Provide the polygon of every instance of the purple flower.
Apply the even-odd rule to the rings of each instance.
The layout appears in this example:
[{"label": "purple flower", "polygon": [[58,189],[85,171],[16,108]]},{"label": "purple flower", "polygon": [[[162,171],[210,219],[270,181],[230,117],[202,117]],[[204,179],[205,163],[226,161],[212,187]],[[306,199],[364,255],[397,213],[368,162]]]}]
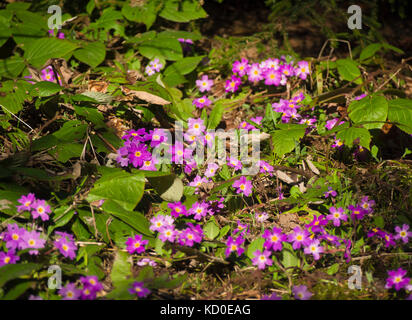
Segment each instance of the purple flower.
[{"label": "purple flower", "polygon": [[232,74],[231,79],[227,80],[225,84],[225,91],[227,92],[231,92],[233,93],[238,90],[238,89],[241,84],[241,79],[233,75]]},{"label": "purple flower", "polygon": [[96,299],[96,292],[89,286],[84,286],[81,290],[81,294],[80,299],[83,300],[92,300]]},{"label": "purple flower", "polygon": [[354,100],[360,100],[367,96],[367,94],[365,93],[362,94],[356,97],[354,97]]},{"label": "purple flower", "polygon": [[392,234],[384,232],[382,232],[382,235],[379,235],[384,239],[385,243],[385,247],[396,246],[396,242],[394,240],[394,236]]},{"label": "purple flower", "polygon": [[166,216],[159,214],[151,219],[151,221],[150,219],[151,225],[149,228],[152,232],[159,231],[163,228],[161,227],[173,225],[174,221],[174,219],[170,216]]},{"label": "purple flower", "polygon": [[133,237],[129,237],[126,242],[125,244],[127,245],[127,250],[130,254],[137,253],[141,253],[145,251],[145,245],[149,244],[148,243],[148,240],[142,240],[142,236],[140,235],[136,235]]},{"label": "purple flower", "polygon": [[302,300],[309,300],[312,296],[313,295],[304,284],[299,286],[295,286],[292,288],[292,292],[294,295],[295,299]]},{"label": "purple flower", "polygon": [[103,290],[103,285],[98,281],[98,277],[93,275],[89,276],[83,277],[80,277],[80,280],[85,288],[88,287],[90,290],[95,292],[96,293],[101,292],[99,291]]},{"label": "purple flower", "polygon": [[188,120],[188,131],[198,136],[202,135],[206,127],[205,127],[203,119],[199,118],[198,119],[190,118]]},{"label": "purple flower", "polygon": [[202,241],[203,235],[203,231],[199,225],[194,226],[193,224],[189,223],[186,224],[190,226],[189,227],[185,229],[180,233],[179,232],[178,243],[181,245],[183,245],[191,247],[196,243],[200,243]]},{"label": "purple flower", "polygon": [[200,220],[207,215],[209,208],[209,207],[207,203],[203,201],[204,202],[195,202],[189,210],[190,211],[188,211],[190,215],[194,215],[194,219],[196,220]]},{"label": "purple flower", "polygon": [[306,80],[307,76],[310,72],[309,65],[307,61],[300,61],[298,62],[298,66],[295,70],[295,75],[299,77],[303,80]]},{"label": "purple flower", "polygon": [[243,176],[242,177],[235,181],[232,185],[232,187],[237,188],[236,193],[242,193],[246,196],[250,196],[252,193],[252,183]]},{"label": "purple flower", "polygon": [[140,144],[136,143],[138,144],[133,144],[130,150],[129,159],[129,160],[135,168],[142,166],[146,160],[150,160],[151,158],[151,153],[147,150],[147,146],[143,144]]},{"label": "purple flower", "polygon": [[268,219],[269,217],[267,213],[265,212],[256,212],[255,214],[255,218],[257,222],[262,223]]},{"label": "purple flower", "polygon": [[363,219],[363,218],[367,212],[359,205],[356,206],[356,207],[352,205],[349,205],[348,208],[351,212],[350,217],[351,215],[352,220],[359,220]]},{"label": "purple flower", "polygon": [[183,215],[186,216],[188,215],[186,207],[180,202],[176,202],[172,203],[168,203],[168,207],[172,210],[171,213],[172,216],[176,218]]},{"label": "purple flower", "polygon": [[[44,248],[46,240],[45,240],[40,237],[40,233],[35,231],[28,231],[23,234],[22,238],[23,242],[22,249],[41,249]],[[28,254],[34,255],[32,254],[36,255],[38,254],[38,250],[30,250]]]},{"label": "purple flower", "polygon": [[341,244],[338,237],[330,234],[325,233],[319,236],[320,241],[321,240],[325,240],[328,241],[332,244],[336,246],[340,246]]},{"label": "purple flower", "polygon": [[35,195],[32,193],[27,194],[29,195],[24,195],[17,201],[22,205],[18,206],[17,207],[17,211],[20,212],[25,211],[29,211],[32,209],[32,205],[36,200]]},{"label": "purple flower", "polygon": [[385,287],[387,289],[394,287],[396,291],[398,291],[403,288],[407,285],[409,284],[410,278],[404,276],[407,274],[407,271],[402,269],[403,268],[400,268],[396,270],[389,270],[388,272],[389,278],[388,276],[387,281]]},{"label": "purple flower", "polygon": [[138,266],[145,266],[147,265],[152,266],[152,267],[157,265],[158,264],[154,261],[148,258],[144,258],[140,260],[137,263]]},{"label": "purple flower", "polygon": [[[336,118],[331,120],[326,121],[326,123],[325,127],[329,130],[330,130],[335,127],[335,126],[339,120],[340,119]],[[345,123],[345,121],[341,121],[338,125],[341,125]]]},{"label": "purple flower", "polygon": [[241,161],[235,158],[232,157],[227,159],[227,164],[230,168],[231,167],[235,169],[235,171],[240,170],[242,169],[242,165]]},{"label": "purple flower", "polygon": [[204,136],[203,139],[203,144],[205,144],[212,149],[215,141],[215,134],[211,131],[207,131]]},{"label": "purple flower", "polygon": [[409,225],[405,224],[404,223],[402,227],[397,226],[396,225],[395,230],[397,233],[394,238],[394,239],[398,240],[401,239],[405,244],[408,243],[410,237],[412,237],[412,232],[408,231],[410,227]]},{"label": "purple flower", "polygon": [[272,173],[274,170],[273,166],[272,166],[266,162],[262,160],[259,161],[260,171],[258,172],[263,173],[269,173],[270,176],[274,175]]},{"label": "purple flower", "polygon": [[7,230],[4,234],[3,239],[6,243],[6,247],[10,250],[23,249],[24,245],[25,247],[23,237],[24,235],[27,231],[23,228],[19,228],[17,224],[8,224],[7,229]]},{"label": "purple flower", "polygon": [[280,70],[282,74],[283,75],[287,77],[289,77],[293,76],[295,71],[292,65],[288,64],[285,64],[281,66]]},{"label": "purple flower", "polygon": [[265,269],[266,265],[270,266],[274,263],[273,262],[270,258],[271,254],[271,252],[267,250],[264,250],[262,253],[260,250],[256,250],[253,254],[254,254],[254,259],[253,257],[252,262],[253,264],[258,266],[258,269],[262,269],[261,270]]},{"label": "purple flower", "polygon": [[154,71],[159,72],[160,72],[160,71],[163,66],[160,62],[159,59],[155,58],[157,59],[152,60],[149,64],[149,65]]},{"label": "purple flower", "polygon": [[207,183],[208,183],[208,179],[206,178],[202,178],[198,175],[197,175],[192,182],[189,183],[189,186],[195,187],[197,188],[201,186],[202,184]]},{"label": "purple flower", "polygon": [[48,213],[51,213],[50,206],[45,203],[45,200],[36,200],[32,205],[32,210],[31,212],[34,219],[36,219],[39,217],[43,220],[41,221],[45,221],[49,220],[49,216]]},{"label": "purple flower", "polygon": [[298,226],[294,228],[293,233],[292,233],[288,235],[288,240],[289,242],[293,242],[292,246],[294,250],[299,249],[303,246],[308,246],[311,241],[310,237],[310,233],[305,229],[302,229]]},{"label": "purple flower", "polygon": [[199,89],[200,92],[209,91],[211,88],[213,84],[213,80],[209,79],[207,75],[203,75],[201,79],[200,80],[196,80],[196,85]]},{"label": "purple flower", "polygon": [[287,240],[287,236],[283,234],[281,229],[279,228],[274,227],[272,231],[268,230],[265,230],[264,234],[261,236],[266,240],[263,246],[267,249],[275,251],[281,251],[283,247],[282,242]]},{"label": "purple flower", "polygon": [[162,129],[153,129],[155,130],[150,130],[150,132],[146,135],[144,136],[145,140],[149,140],[151,141],[150,145],[152,148],[157,146],[164,142],[166,142],[168,141],[168,137],[166,132]]},{"label": "purple flower", "polygon": [[0,251],[0,267],[1,267],[7,264],[14,264],[21,259],[20,258],[20,257],[16,255],[15,254],[14,250],[9,250],[7,253]]},{"label": "purple flower", "polygon": [[234,239],[230,236],[229,236],[226,243],[227,249],[226,247],[225,254],[226,258],[228,258],[231,254],[232,252],[236,252],[236,253],[238,257],[242,255],[244,251],[244,248],[241,247],[245,241],[245,239],[241,236],[239,236],[235,239]]},{"label": "purple flower", "polygon": [[359,206],[369,214],[373,212],[373,206],[375,205],[375,201],[373,200],[369,200],[368,196],[363,196],[359,204]]},{"label": "purple flower", "polygon": [[172,243],[174,242],[176,237],[176,233],[175,229],[173,225],[172,226],[168,225],[161,228],[161,229],[159,232],[159,239],[163,242],[164,242],[168,241]]},{"label": "purple flower", "polygon": [[337,196],[337,192],[335,190],[334,191],[332,187],[328,187],[328,192],[327,190],[324,194],[324,197],[327,198],[330,196],[332,197],[336,197]]},{"label": "purple flower", "polygon": [[275,293],[270,294],[272,295],[263,295],[261,298],[261,300],[282,300],[282,297],[279,296]]},{"label": "purple flower", "polygon": [[219,166],[218,165],[214,163],[210,163],[207,168],[204,174],[206,177],[210,178],[214,176],[215,176],[216,173],[219,168]]},{"label": "purple flower", "polygon": [[328,221],[333,221],[333,225],[337,227],[339,227],[341,223],[341,220],[346,221],[347,221],[348,217],[345,213],[344,215],[344,209],[340,207],[337,209],[334,207],[330,207],[329,210],[330,214],[326,217]]},{"label": "purple flower", "polygon": [[272,69],[267,69],[264,74],[265,80],[265,85],[270,85],[279,86],[282,78],[280,72],[276,70]]},{"label": "purple flower", "polygon": [[320,217],[314,216],[313,215],[313,219],[311,223],[306,225],[306,228],[311,228],[311,231],[315,233],[319,233],[323,231],[323,226],[325,226],[328,222],[328,220],[322,215],[318,216]]},{"label": "purple flower", "polygon": [[60,252],[63,256],[67,258],[68,256],[72,261],[76,256],[76,252],[77,248],[74,242],[71,241],[66,239],[66,237],[62,237],[64,238],[60,238],[54,241],[54,245]]},{"label": "purple flower", "polygon": [[256,63],[254,64],[252,64],[248,70],[247,74],[248,76],[248,80],[251,82],[256,83],[264,79],[264,77],[262,73],[262,69],[258,66],[260,65]]},{"label": "purple flower", "polygon": [[145,128],[141,128],[137,130],[138,131],[134,130],[133,129],[125,132],[126,134],[121,138],[124,140],[130,139],[136,140],[140,142],[144,142],[145,140],[144,136],[146,135],[146,131]]},{"label": "purple flower", "polygon": [[132,286],[133,287],[129,289],[129,293],[133,295],[137,295],[140,298],[144,298],[148,296],[151,292],[150,290],[144,287],[144,283],[142,282],[133,282]]},{"label": "purple flower", "polygon": [[62,295],[63,300],[77,300],[79,299],[81,294],[81,290],[77,289],[75,284],[73,283],[68,283],[65,287],[61,288],[58,292],[61,297]]},{"label": "purple flower", "polygon": [[248,72],[249,67],[248,60],[243,58],[242,57],[241,61],[236,61],[233,63],[232,72],[242,77],[243,76]]},{"label": "purple flower", "polygon": [[384,235],[384,232],[378,228],[376,227],[368,231],[367,236],[369,238],[373,237],[373,236],[377,235],[381,237],[385,236]]},{"label": "purple flower", "polygon": [[319,254],[324,252],[323,248],[320,244],[319,240],[315,239],[317,240],[312,240],[310,244],[306,247],[305,246],[304,253],[307,254],[312,254],[315,260],[319,260],[320,259],[320,255]]},{"label": "purple flower", "polygon": [[193,103],[197,108],[202,109],[206,106],[210,106],[211,105],[211,101],[205,96],[203,96],[199,98],[193,100]]}]

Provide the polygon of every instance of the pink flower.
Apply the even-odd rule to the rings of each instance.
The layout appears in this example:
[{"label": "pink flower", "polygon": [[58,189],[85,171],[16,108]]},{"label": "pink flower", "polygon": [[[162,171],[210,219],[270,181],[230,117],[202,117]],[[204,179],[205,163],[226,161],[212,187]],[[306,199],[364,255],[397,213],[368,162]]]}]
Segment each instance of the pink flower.
[{"label": "pink flower", "polygon": [[410,278],[404,276],[407,274],[407,271],[402,269],[403,268],[400,268],[396,270],[389,270],[388,272],[389,278],[388,276],[385,288],[389,289],[393,287],[394,287],[396,291],[398,291],[403,288],[407,285],[409,284]]},{"label": "pink flower", "polygon": [[18,206],[17,207],[17,212],[26,211],[30,211],[32,208],[33,203],[37,200],[36,199],[34,193],[29,193],[28,195],[24,195],[17,201],[22,205]]},{"label": "pink flower", "polygon": [[227,92],[231,92],[233,93],[238,90],[238,89],[241,84],[241,79],[233,75],[232,75],[231,79],[226,81],[225,86],[225,91]]},{"label": "pink flower", "polygon": [[320,255],[319,254],[324,252],[323,248],[320,244],[319,240],[312,240],[312,242],[304,249],[304,253],[307,254],[312,254],[315,260],[319,260],[320,259]]},{"label": "pink flower", "polygon": [[246,196],[247,196],[251,195],[252,191],[252,183],[243,176],[242,177],[235,181],[232,185],[232,187],[237,188],[236,193],[242,193]]},{"label": "pink flower", "polygon": [[271,254],[271,252],[267,250],[264,250],[262,253],[260,250],[256,250],[254,253],[254,257],[251,262],[259,267],[257,268],[262,270],[265,269],[266,265],[270,266],[274,263],[273,262],[270,258]]},{"label": "pink flower", "polygon": [[232,72],[242,77],[243,76],[248,72],[249,67],[248,60],[243,58],[242,57],[241,61],[236,61],[233,63]]},{"label": "pink flower", "polygon": [[410,237],[412,237],[412,232],[408,231],[410,227],[406,224],[403,224],[402,228],[398,226],[395,227],[395,230],[397,233],[394,238],[395,240],[401,239],[405,244],[408,243]]},{"label": "pink flower", "polygon": [[346,221],[347,221],[348,217],[345,213],[344,215],[344,210],[345,209],[341,208],[336,209],[335,207],[331,207],[329,208],[330,214],[326,216],[327,220],[332,221],[334,226],[339,227],[341,222],[340,222],[341,220]]},{"label": "pink flower", "polygon": [[264,83],[267,85],[273,85],[278,86],[280,85],[281,77],[281,73],[278,71],[273,69],[269,69],[264,73],[265,81]]},{"label": "pink flower", "polygon": [[32,204],[32,208],[33,210],[31,212],[34,219],[36,219],[39,217],[43,220],[41,221],[45,221],[49,220],[49,216],[48,213],[51,213],[50,206],[45,203],[45,200],[37,200]]},{"label": "pink flower", "polygon": [[259,64],[255,63],[256,64],[252,64],[248,70],[247,74],[248,76],[248,80],[251,82],[256,83],[264,79],[264,76],[262,75],[262,71],[260,67],[259,68]]},{"label": "pink flower", "polygon": [[214,163],[210,163],[212,164],[209,164],[204,174],[206,177],[210,178],[214,176],[215,176],[216,173],[219,168],[220,167],[216,164]]},{"label": "pink flower", "polygon": [[150,290],[144,287],[144,283],[142,282],[133,282],[132,286],[133,287],[129,289],[129,293],[133,295],[137,295],[140,298],[144,298],[148,296],[151,292]]},{"label": "pink flower", "polygon": [[145,245],[149,244],[148,243],[148,240],[142,240],[142,236],[140,235],[136,235],[133,237],[129,237],[126,242],[127,248],[126,248],[129,253],[132,254],[136,252],[137,253],[141,253],[145,251]]},{"label": "pink flower", "polygon": [[198,108],[201,109],[205,107],[205,106],[209,106],[211,105],[211,101],[205,96],[203,96],[199,98],[193,100],[193,104]]},{"label": "pink flower", "polygon": [[305,285],[301,285],[299,286],[295,286],[292,288],[292,292],[294,295],[295,299],[300,300],[309,300],[312,296],[313,294],[309,291]]},{"label": "pink flower", "polygon": [[298,62],[298,66],[295,70],[295,75],[299,77],[303,80],[306,80],[307,76],[310,72],[309,65],[307,61],[300,61]]},{"label": "pink flower", "polygon": [[203,75],[201,79],[200,80],[196,80],[196,85],[199,89],[200,92],[209,91],[211,88],[213,84],[213,80],[209,79],[207,75]]}]

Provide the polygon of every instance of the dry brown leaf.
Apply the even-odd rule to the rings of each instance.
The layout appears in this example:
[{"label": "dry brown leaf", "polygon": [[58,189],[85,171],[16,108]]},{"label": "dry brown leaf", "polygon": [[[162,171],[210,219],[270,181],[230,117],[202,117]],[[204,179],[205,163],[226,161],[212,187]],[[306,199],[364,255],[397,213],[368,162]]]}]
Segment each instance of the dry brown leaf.
[{"label": "dry brown leaf", "polygon": [[139,91],[131,90],[125,87],[121,87],[124,94],[130,96],[143,100],[152,104],[162,105],[166,105],[172,103],[160,97],[144,91]]},{"label": "dry brown leaf", "polygon": [[102,81],[90,80],[88,83],[88,91],[106,93],[107,91],[107,90],[109,83],[104,81]]}]

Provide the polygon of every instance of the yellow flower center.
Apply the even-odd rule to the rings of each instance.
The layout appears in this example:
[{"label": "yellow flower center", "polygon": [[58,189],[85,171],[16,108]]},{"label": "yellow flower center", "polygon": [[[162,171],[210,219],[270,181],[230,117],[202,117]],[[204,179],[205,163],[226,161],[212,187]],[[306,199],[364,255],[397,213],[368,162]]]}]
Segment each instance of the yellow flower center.
[{"label": "yellow flower center", "polygon": [[136,157],[140,157],[141,156],[141,152],[140,151],[136,151],[135,154]]},{"label": "yellow flower center", "polygon": [[11,257],[7,257],[4,259],[4,263],[7,264],[9,263],[11,259],[9,258]]},{"label": "yellow flower center", "polygon": [[134,245],[135,248],[139,248],[140,246],[140,242],[136,242]]}]

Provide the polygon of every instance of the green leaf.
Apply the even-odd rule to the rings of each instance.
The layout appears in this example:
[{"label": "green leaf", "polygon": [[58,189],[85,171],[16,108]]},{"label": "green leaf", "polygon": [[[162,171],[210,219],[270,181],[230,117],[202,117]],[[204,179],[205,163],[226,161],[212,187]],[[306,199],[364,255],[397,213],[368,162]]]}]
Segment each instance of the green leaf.
[{"label": "green leaf", "polygon": [[257,249],[258,250],[262,251],[265,240],[264,238],[260,237],[251,242],[247,249],[246,254],[250,259],[253,259],[255,257],[254,253]]},{"label": "green leaf", "polygon": [[100,64],[104,61],[106,54],[106,48],[104,44],[100,42],[93,42],[86,44],[83,48],[77,49],[73,54],[75,58],[84,63],[87,64],[93,68],[97,67]]},{"label": "green leaf", "polygon": [[219,228],[215,221],[213,217],[204,225],[203,230],[205,234],[210,240],[214,240],[219,234]]},{"label": "green leaf", "polygon": [[183,190],[184,188],[182,180],[173,173],[166,176],[151,177],[147,177],[148,180],[153,187],[163,200],[171,202],[176,202],[180,200],[183,195]]},{"label": "green leaf", "polygon": [[132,276],[132,275],[130,262],[128,261],[130,256],[127,252],[119,251],[115,252],[115,257],[112,269],[110,275],[111,280],[113,285],[116,287],[124,283],[126,279]]},{"label": "green leaf", "polygon": [[104,118],[102,114],[97,109],[88,107],[84,107],[74,106],[75,112],[79,115],[85,117],[86,119],[94,124],[96,129],[105,127]]},{"label": "green leaf", "polygon": [[[338,71],[343,80],[352,81],[356,78],[361,75],[360,71],[356,64],[356,62],[350,59],[341,59],[336,61]],[[354,83],[359,84],[363,83],[362,82],[362,78],[358,78]]]},{"label": "green leaf", "polygon": [[145,24],[147,31],[152,26],[156,19],[157,14],[156,1],[148,1],[141,6],[137,6],[133,7],[128,4],[125,4],[122,9],[122,13],[126,19],[136,22]]},{"label": "green leaf", "polygon": [[62,87],[56,83],[48,81],[43,81],[33,84],[33,89],[32,87],[31,94],[34,96],[45,97],[50,96],[62,90]]},{"label": "green leaf", "polygon": [[165,3],[164,9],[160,12],[159,16],[165,19],[176,22],[188,22],[196,19],[203,18],[207,17],[207,14],[202,7],[198,1],[190,0],[185,0],[181,1],[175,0],[170,0]]},{"label": "green leaf", "polygon": [[395,99],[388,101],[388,120],[394,123],[402,130],[408,133],[408,134],[412,134],[412,100],[406,99]]},{"label": "green leaf", "polygon": [[336,274],[339,270],[339,263],[336,263],[332,265],[327,269],[326,273],[327,271],[327,274],[332,275]]},{"label": "green leaf", "polygon": [[213,108],[209,116],[209,118],[207,124],[207,129],[214,129],[218,126],[221,121],[225,108],[223,103],[219,102],[217,102]]},{"label": "green leaf", "polygon": [[83,146],[82,144],[69,142],[65,143],[59,142],[55,148],[49,151],[49,155],[50,154],[58,158],[57,159],[57,160],[63,163],[67,162],[69,159],[73,158],[77,158],[81,156],[83,150]]},{"label": "green leaf", "polygon": [[272,134],[272,138],[274,149],[274,153],[280,156],[282,156],[287,153],[293,151],[297,142],[305,135],[306,126],[302,125],[292,125],[284,126],[278,125],[282,130],[277,130]]},{"label": "green leaf", "polygon": [[376,52],[382,48],[382,44],[376,43],[369,45],[363,49],[360,55],[360,61],[365,60],[373,56]]},{"label": "green leaf", "polygon": [[35,282],[29,281],[23,281],[25,282],[21,282],[8,291],[1,299],[2,300],[15,300],[21,296],[24,293],[31,287],[35,284]]},{"label": "green leaf", "polygon": [[139,47],[140,54],[149,59],[160,58],[167,60],[175,61],[183,58],[182,48],[178,40],[170,38],[157,37],[157,38],[150,40],[143,41]]},{"label": "green leaf", "polygon": [[96,102],[102,104],[109,104],[113,99],[113,98],[110,94],[99,92],[90,91],[87,91],[83,92],[74,99],[82,98],[79,97],[84,96],[92,99]]},{"label": "green leaf", "polygon": [[121,207],[126,210],[132,211],[138,203],[143,195],[144,189],[144,176],[141,174],[132,174],[122,171],[112,172],[109,177],[104,175],[100,179],[96,181],[94,187],[88,192],[87,201],[91,202],[101,200],[103,199],[112,201],[116,203]]},{"label": "green leaf", "polygon": [[300,263],[300,261],[298,257],[296,255],[291,244],[284,242],[283,241],[283,246],[282,255],[283,255],[282,259],[282,263],[285,268],[294,267],[298,267]]},{"label": "green leaf", "polygon": [[387,118],[388,112],[388,103],[386,99],[382,96],[368,96],[360,100],[351,102],[348,108],[349,116],[351,120],[355,123],[359,123],[373,121],[377,121],[374,123],[364,123],[363,126],[367,129],[380,129],[383,125]]},{"label": "green leaf", "polygon": [[24,59],[18,56],[12,56],[11,58],[5,59],[0,60],[0,76],[3,77],[14,78],[18,76],[23,70],[25,68]]},{"label": "green leaf", "polygon": [[355,139],[359,138],[359,144],[369,150],[370,146],[371,136],[368,130],[364,128],[359,128],[351,127],[346,129],[345,129],[338,132],[336,136],[337,139],[341,139],[344,144],[351,148]]},{"label": "green leaf", "polygon": [[48,59],[53,58],[60,58],[64,57],[67,58],[78,46],[70,41],[54,38],[44,38],[33,41],[25,50],[24,56],[32,66],[39,68],[45,64]]},{"label": "green leaf", "polygon": [[1,267],[0,278],[0,287],[3,287],[7,282],[11,280],[16,279],[22,276],[29,275],[33,272],[39,270],[42,266],[42,265],[34,263],[21,263],[17,264],[8,264]]}]

